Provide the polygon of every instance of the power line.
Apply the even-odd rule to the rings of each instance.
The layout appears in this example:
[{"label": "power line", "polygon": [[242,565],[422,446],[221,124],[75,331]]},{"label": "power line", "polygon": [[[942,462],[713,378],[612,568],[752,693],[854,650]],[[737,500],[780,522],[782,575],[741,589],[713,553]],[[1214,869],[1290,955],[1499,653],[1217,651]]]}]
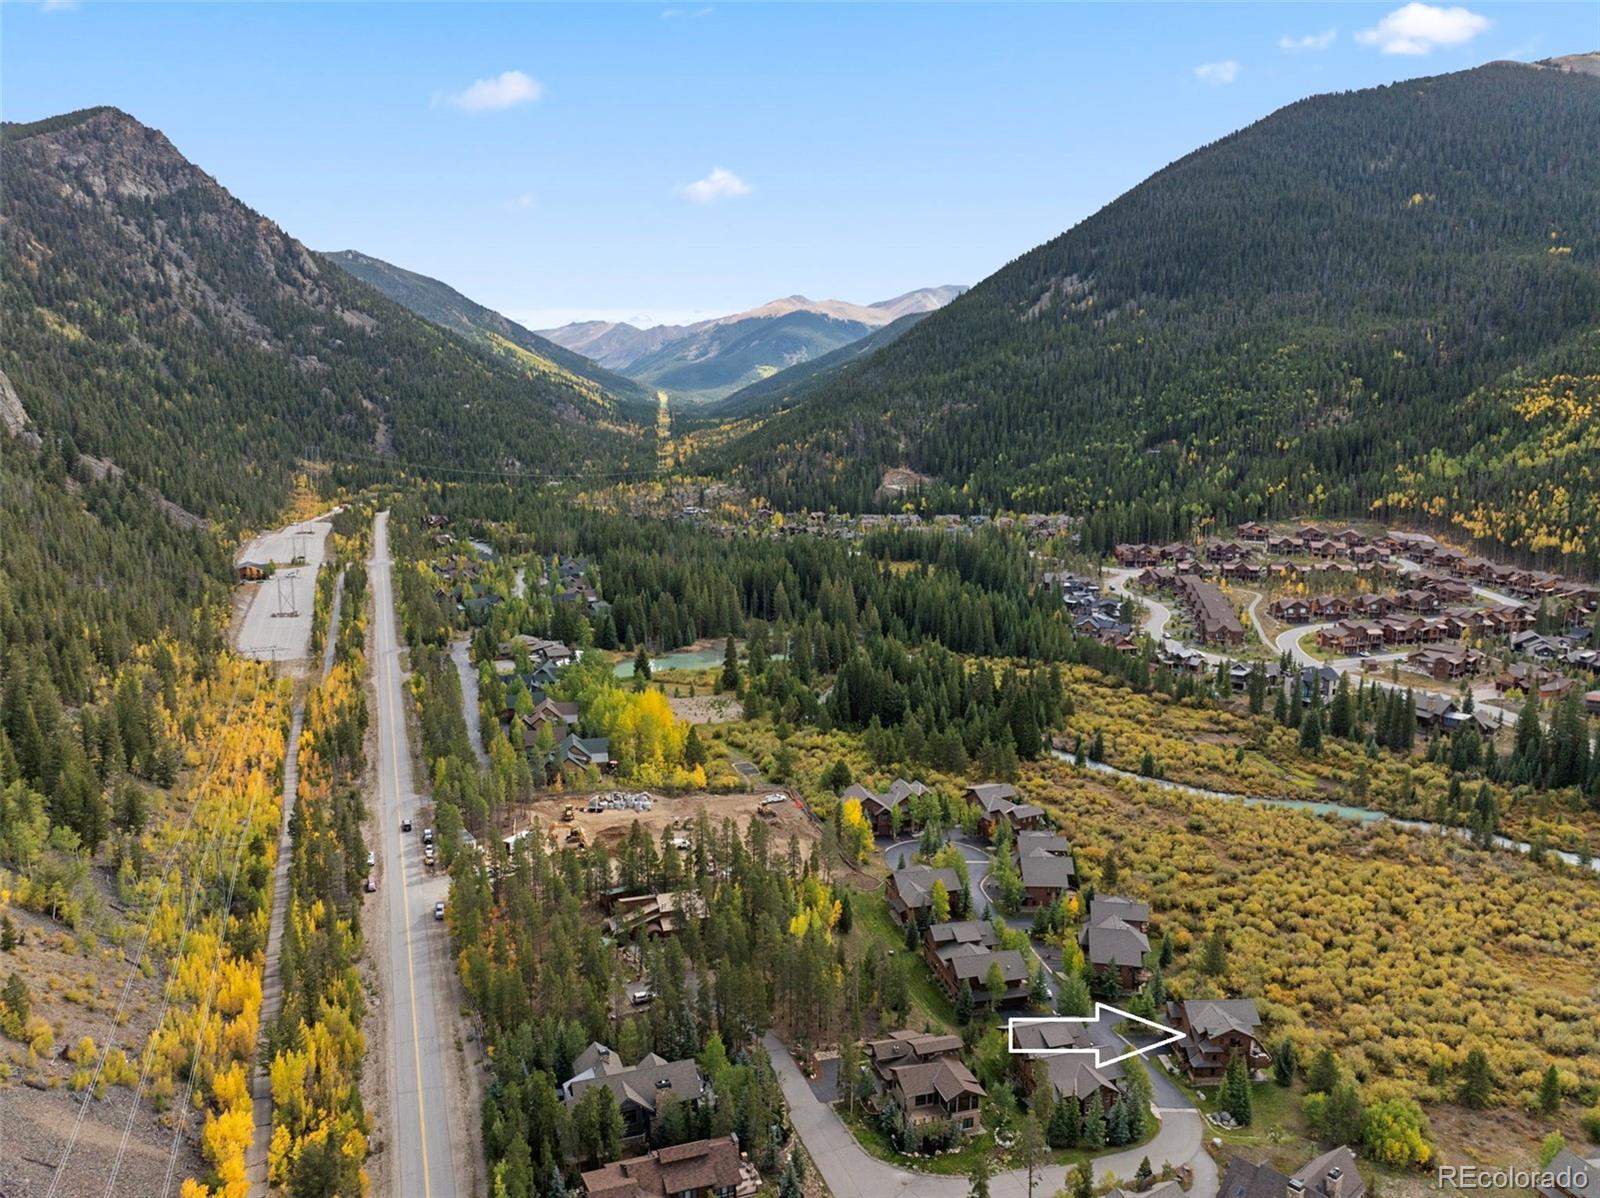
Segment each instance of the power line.
[{"label": "power line", "polygon": [[[177,1110],[166,1180],[169,1184],[198,1071],[200,1039],[214,986],[218,984],[218,970],[214,969],[212,980],[199,1007],[196,1042],[183,1099]],[[196,868],[191,902],[187,907],[182,932],[167,972],[167,977],[153,1035],[159,1033],[171,1005],[173,977],[195,920],[204,886],[204,872]],[[124,1158],[136,1115],[146,1089],[149,1072],[155,1058],[155,1045],[151,1043],[144,1056],[139,1079],[105,1193],[110,1196]],[[226,942],[226,925],[245,844],[250,832],[257,798],[252,797],[250,810],[245,816],[234,851],[234,861],[226,898],[218,913],[222,919],[217,934],[218,964]],[[222,863],[221,852],[225,845],[226,834],[220,830],[216,842],[209,850],[216,854],[219,871]],[[251,702],[260,697],[259,674]]]},{"label": "power line", "polygon": [[[65,1166],[76,1145],[89,1100],[94,1091],[110,1051],[115,1045],[115,1032],[133,988],[134,979],[144,960],[154,923],[154,909],[147,914],[145,928],[137,953],[132,961],[116,1007],[108,1018],[103,1033],[105,1043],[93,1074],[84,1089],[84,1095],[46,1193],[46,1198],[54,1198],[65,1172]],[[199,806],[197,801],[190,805],[185,821],[162,864],[159,876],[164,877],[177,855]],[[196,794],[208,784],[216,769],[223,747],[219,740],[206,771],[196,789]],[[230,720],[245,679],[242,673],[236,680],[222,724],[226,725]]]},{"label": "power line", "polygon": [[319,461],[326,457],[348,462],[378,465],[398,471],[438,473],[532,481],[561,482],[579,482],[592,479],[624,479],[657,477],[661,472],[659,464],[626,470],[608,471],[591,470],[572,472],[558,472],[480,468],[401,461],[393,458],[376,455],[361,455],[342,450],[317,450],[312,451],[313,460]]}]

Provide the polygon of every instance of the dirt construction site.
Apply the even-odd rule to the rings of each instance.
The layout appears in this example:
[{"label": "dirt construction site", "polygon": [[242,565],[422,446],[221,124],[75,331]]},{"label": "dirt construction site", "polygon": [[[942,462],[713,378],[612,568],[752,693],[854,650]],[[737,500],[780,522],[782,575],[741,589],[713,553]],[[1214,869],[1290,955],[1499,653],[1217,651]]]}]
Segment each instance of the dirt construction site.
[{"label": "dirt construction site", "polygon": [[557,845],[600,845],[609,848],[621,842],[635,822],[658,844],[663,830],[690,828],[703,809],[715,825],[731,817],[743,833],[752,820],[762,819],[778,843],[785,845],[792,834],[806,847],[819,836],[818,828],[799,800],[786,791],[710,794],[701,792],[679,795],[667,795],[624,788],[587,793],[555,792],[511,807],[500,828],[503,837],[525,833],[536,824],[554,835]]}]

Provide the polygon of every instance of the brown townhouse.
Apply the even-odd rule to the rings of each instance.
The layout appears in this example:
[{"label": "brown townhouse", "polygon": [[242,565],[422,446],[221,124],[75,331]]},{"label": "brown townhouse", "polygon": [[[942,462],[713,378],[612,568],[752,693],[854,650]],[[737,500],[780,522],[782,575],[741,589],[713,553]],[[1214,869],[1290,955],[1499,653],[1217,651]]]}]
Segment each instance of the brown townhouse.
[{"label": "brown townhouse", "polygon": [[938,868],[919,864],[892,871],[887,884],[887,900],[893,918],[901,925],[916,920],[926,912],[931,912],[934,882],[942,882],[953,905],[960,903],[963,890],[959,875],[953,868]]},{"label": "brown townhouse", "polygon": [[625,1138],[643,1137],[649,1133],[661,1101],[668,1096],[691,1105],[699,1104],[705,1092],[705,1083],[693,1058],[670,1062],[654,1053],[648,1054],[631,1067],[623,1065],[619,1056],[606,1046],[594,1042],[573,1060],[574,1076],[562,1085],[563,1098],[575,1105],[591,1087],[602,1086],[612,1091],[622,1116]]},{"label": "brown townhouse", "polygon": [[1419,650],[1408,656],[1406,660],[1411,667],[1440,681],[1454,680],[1474,674],[1481,668],[1483,654],[1471,649],[1446,649],[1431,647]]},{"label": "brown townhouse", "polygon": [[1297,598],[1280,598],[1272,602],[1268,608],[1270,616],[1282,623],[1295,624],[1310,622],[1311,614],[1311,606],[1306,600]]},{"label": "brown townhouse", "polygon": [[1319,646],[1331,651],[1348,655],[1369,652],[1385,643],[1383,628],[1375,624],[1345,620],[1317,630],[1316,636]]},{"label": "brown townhouse", "polygon": [[762,1183],[758,1170],[742,1157],[736,1137],[731,1135],[658,1149],[639,1157],[614,1162],[582,1174],[584,1198],[750,1198],[760,1190]]},{"label": "brown townhouse", "polygon": [[[977,1005],[1015,1005],[1026,1000],[1029,987],[1028,967],[1019,951],[998,949],[998,936],[990,922],[977,920],[965,920],[932,925],[925,931],[923,939],[924,958],[951,999],[956,999],[964,982],[968,986]],[[986,990],[990,965],[998,965],[1005,988],[997,997]]]},{"label": "brown townhouse", "polygon": [[1195,1085],[1220,1081],[1233,1057],[1238,1056],[1252,1073],[1270,1065],[1270,1057],[1260,1038],[1260,1017],[1254,1002],[1248,999],[1170,1001],[1167,1005],[1168,1023],[1186,1037],[1176,1045],[1175,1058]]},{"label": "brown townhouse", "polygon": [[1151,976],[1144,963],[1149,950],[1148,932],[1149,910],[1147,905],[1114,895],[1096,895],[1091,904],[1088,920],[1079,935],[1079,941],[1092,973],[1112,979],[1121,990],[1133,991]]},{"label": "brown townhouse", "polygon": [[1416,588],[1399,591],[1394,598],[1395,606],[1405,610],[1426,613],[1438,612],[1441,605],[1439,596],[1431,590]]},{"label": "brown townhouse", "polygon": [[981,1131],[981,1103],[986,1091],[961,1059],[962,1039],[957,1035],[937,1035],[903,1030],[867,1043],[867,1054],[882,1093],[893,1099],[911,1122],[917,1124],[938,1120],[948,1120],[964,1133],[972,1134]]},{"label": "brown townhouse", "polygon": [[1244,629],[1228,598],[1212,583],[1190,576],[1178,578],[1176,591],[1186,605],[1201,643],[1220,643],[1233,645],[1243,643]]},{"label": "brown townhouse", "polygon": [[1042,828],[1046,822],[1043,809],[1031,804],[1017,802],[1018,794],[1014,786],[1007,783],[982,783],[969,786],[964,793],[965,801],[977,810],[980,830],[986,838],[992,839],[1002,821],[1009,825],[1013,833]]},{"label": "brown townhouse", "polygon": [[1072,893],[1076,883],[1074,862],[1068,841],[1058,834],[1046,831],[1024,831],[1017,834],[1013,856],[1024,887],[1024,906],[1030,909],[1053,906],[1058,900]]},{"label": "brown townhouse", "polygon": [[1355,596],[1350,603],[1351,614],[1368,619],[1376,619],[1388,614],[1392,606],[1387,596],[1368,593]]},{"label": "brown townhouse", "polygon": [[1351,610],[1350,602],[1343,597],[1330,595],[1318,595],[1309,602],[1312,616],[1320,620],[1335,620],[1342,619],[1349,615]]},{"label": "brown townhouse", "polygon": [[895,811],[900,813],[899,825],[901,830],[916,831],[910,818],[910,800],[912,796],[926,795],[930,790],[921,782],[896,778],[881,795],[860,784],[853,784],[840,795],[841,801],[854,799],[860,802],[863,814],[873,828],[875,835],[887,836],[895,833]]},{"label": "brown townhouse", "polygon": [[1093,1055],[1062,1053],[1061,1049],[1093,1047],[1093,1043],[1082,1024],[1049,1022],[1016,1024],[1010,1028],[1013,1072],[1023,1093],[1032,1094],[1038,1083],[1035,1061],[1046,1062],[1046,1075],[1057,1100],[1072,1099],[1085,1106],[1098,1094],[1103,1110],[1109,1110],[1122,1094],[1126,1073],[1120,1061],[1099,1067]]}]

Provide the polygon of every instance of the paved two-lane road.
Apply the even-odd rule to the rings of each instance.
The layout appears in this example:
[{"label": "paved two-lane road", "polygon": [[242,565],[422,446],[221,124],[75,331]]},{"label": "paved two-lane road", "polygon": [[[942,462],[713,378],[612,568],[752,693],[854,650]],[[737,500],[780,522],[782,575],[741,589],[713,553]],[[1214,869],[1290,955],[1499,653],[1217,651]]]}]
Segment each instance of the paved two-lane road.
[{"label": "paved two-lane road", "polygon": [[[420,805],[414,789],[402,684],[401,649],[396,630],[387,510],[376,515],[369,573],[374,606],[373,664],[377,702],[378,839],[382,866],[378,911],[383,923],[370,934],[387,938],[388,971],[384,978],[391,1119],[387,1137],[391,1192],[401,1198],[448,1198],[469,1192],[459,1181],[457,1154],[452,1142],[452,1121],[460,1128],[471,1125],[449,1107],[454,1093],[454,1011],[436,1001],[436,992],[448,993],[449,952],[443,924],[434,921],[433,905],[447,895],[445,876],[429,877],[422,864]],[[413,833],[401,833],[401,818],[413,818]]]}]

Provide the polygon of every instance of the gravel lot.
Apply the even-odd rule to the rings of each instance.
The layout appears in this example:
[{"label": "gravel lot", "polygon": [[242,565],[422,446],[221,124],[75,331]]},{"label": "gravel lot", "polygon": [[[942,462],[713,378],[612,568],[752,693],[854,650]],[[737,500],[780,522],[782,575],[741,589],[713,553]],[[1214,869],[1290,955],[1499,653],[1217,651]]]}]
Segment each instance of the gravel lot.
[{"label": "gravel lot", "polygon": [[[299,523],[259,536],[242,548],[235,559],[278,563],[280,568],[264,582],[245,584],[251,593],[249,605],[236,633],[239,653],[260,660],[299,662],[309,657],[316,574],[324,558],[327,537],[332,525],[326,517],[314,521]],[[299,555],[305,556],[304,565],[291,565]],[[297,614],[279,614],[281,610]]]}]

